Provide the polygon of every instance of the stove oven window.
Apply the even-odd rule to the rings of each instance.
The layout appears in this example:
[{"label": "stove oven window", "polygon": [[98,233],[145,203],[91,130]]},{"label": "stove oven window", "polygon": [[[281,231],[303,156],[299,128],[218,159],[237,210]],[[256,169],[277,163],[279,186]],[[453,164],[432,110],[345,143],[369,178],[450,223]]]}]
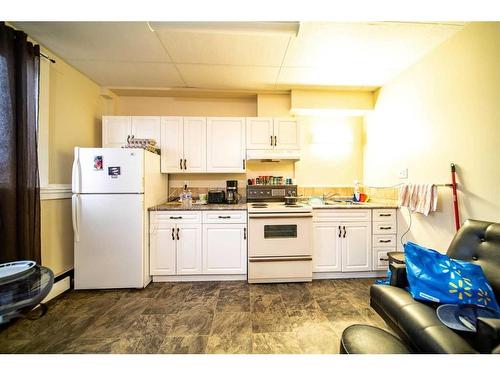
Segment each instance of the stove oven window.
[{"label": "stove oven window", "polygon": [[273,238],[297,238],[297,225],[264,225],[264,239]]}]

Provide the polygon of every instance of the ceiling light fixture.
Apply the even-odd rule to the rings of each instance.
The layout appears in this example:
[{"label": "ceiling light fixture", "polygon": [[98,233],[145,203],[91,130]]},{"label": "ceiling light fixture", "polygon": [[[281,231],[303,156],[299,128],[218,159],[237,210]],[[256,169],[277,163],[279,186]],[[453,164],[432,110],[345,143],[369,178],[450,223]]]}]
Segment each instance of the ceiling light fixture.
[{"label": "ceiling light fixture", "polygon": [[156,31],[166,30],[175,31],[206,33],[246,34],[283,34],[297,36],[300,28],[300,22],[293,21],[273,22],[214,22],[148,22],[148,26]]}]

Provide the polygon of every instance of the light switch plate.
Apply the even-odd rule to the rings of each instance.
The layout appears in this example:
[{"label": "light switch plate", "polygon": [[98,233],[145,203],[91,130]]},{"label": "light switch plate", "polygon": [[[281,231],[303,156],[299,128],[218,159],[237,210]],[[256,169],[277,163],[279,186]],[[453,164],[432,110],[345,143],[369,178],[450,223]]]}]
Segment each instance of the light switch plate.
[{"label": "light switch plate", "polygon": [[409,169],[405,168],[398,171],[398,178],[401,179],[407,179],[408,177],[408,170]]}]

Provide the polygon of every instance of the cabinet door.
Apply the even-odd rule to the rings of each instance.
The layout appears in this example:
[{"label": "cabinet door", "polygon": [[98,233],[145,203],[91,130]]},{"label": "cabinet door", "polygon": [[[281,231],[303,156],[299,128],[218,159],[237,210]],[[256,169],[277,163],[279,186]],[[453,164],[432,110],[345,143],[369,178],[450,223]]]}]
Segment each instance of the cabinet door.
[{"label": "cabinet door", "polygon": [[342,223],[342,272],[368,271],[372,270],[371,228],[371,222],[346,222],[348,223]]},{"label": "cabinet door", "polygon": [[247,246],[246,233],[246,224],[203,224],[203,274],[246,274],[246,264],[247,260],[246,251]]},{"label": "cabinet door", "polygon": [[274,143],[273,122],[273,118],[266,118],[246,118],[246,148],[249,149],[263,150],[266,149],[272,149]]},{"label": "cabinet door", "polygon": [[185,165],[183,162],[184,172],[206,172],[206,117],[184,117],[183,123],[184,123],[183,137],[184,155]]},{"label": "cabinet door", "polygon": [[161,173],[178,173],[182,172],[182,164],[184,156],[183,151],[183,117],[162,117],[161,120]]},{"label": "cabinet door", "polygon": [[131,116],[103,116],[102,123],[102,147],[111,148],[119,148],[127,143],[127,137],[132,134],[131,127]]},{"label": "cabinet door", "polygon": [[212,118],[207,119],[207,172],[234,173],[244,173],[246,168],[245,151],[245,118],[224,117]]},{"label": "cabinet door", "polygon": [[291,119],[274,119],[274,125],[275,147],[277,149],[300,149],[299,124],[297,120]]},{"label": "cabinet door", "polygon": [[157,148],[160,148],[160,133],[161,135],[160,116],[133,116],[131,120],[132,128],[132,133],[136,138],[153,139],[157,142]]},{"label": "cabinet door", "polygon": [[162,223],[160,227],[155,228],[158,224],[151,223],[152,228],[150,234],[150,275],[176,275],[176,241],[174,236],[175,232],[175,225],[167,225]]},{"label": "cabinet door", "polygon": [[181,275],[184,274],[188,274],[193,275],[202,273],[202,241],[201,224],[176,224],[175,236],[177,241],[177,274]]},{"label": "cabinet door", "polygon": [[321,222],[313,224],[313,272],[338,272],[342,271],[342,250],[341,245],[342,241],[341,234],[343,233],[340,222]]}]

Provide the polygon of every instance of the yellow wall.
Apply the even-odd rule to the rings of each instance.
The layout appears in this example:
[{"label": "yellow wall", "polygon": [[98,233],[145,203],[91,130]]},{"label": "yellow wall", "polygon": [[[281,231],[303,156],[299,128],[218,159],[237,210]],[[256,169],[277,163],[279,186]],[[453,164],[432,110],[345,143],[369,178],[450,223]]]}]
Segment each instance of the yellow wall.
[{"label": "yellow wall", "polygon": [[[301,160],[295,163],[288,162],[272,163],[248,162],[248,177],[254,177],[259,174],[266,175],[280,175],[294,177],[299,186],[352,186],[355,179],[362,181],[363,167],[362,119],[358,117],[325,117],[297,116],[300,122],[301,154]],[[266,94],[258,96],[258,115],[262,117],[268,116],[285,117],[290,116],[290,95],[281,95]],[[301,98],[306,101],[308,93],[314,97],[318,96],[318,91],[301,91]]]},{"label": "yellow wall", "polygon": [[[71,184],[71,169],[73,158],[73,151],[75,146],[89,147],[98,147],[101,143],[101,116],[108,111],[106,101],[100,96],[100,87],[95,83],[49,51],[45,51],[56,60],[56,64],[50,64],[49,74],[48,107],[48,121],[49,127],[48,138],[48,184]],[[56,275],[63,273],[73,268],[73,232],[71,222],[71,199],[42,200],[41,208],[42,264],[51,268]]]},{"label": "yellow wall", "polygon": [[295,164],[295,176],[298,184],[302,186],[353,186],[355,180],[363,181],[363,155],[362,132],[363,123],[361,117],[299,117],[301,125],[301,160]]},{"label": "yellow wall", "polygon": [[57,57],[57,62],[50,65],[49,128],[49,183],[58,184],[66,184],[71,183],[71,168],[73,160],[73,150],[74,146],[89,147],[101,145],[101,121],[103,101],[100,95],[100,87],[95,83]]},{"label": "yellow wall", "polygon": [[[408,167],[410,181],[416,183],[450,183],[450,162],[458,164],[459,201],[462,221],[468,218],[500,222],[500,216],[500,133],[500,70],[498,64],[500,60],[500,23],[474,23],[466,27],[380,90],[374,113],[367,118],[364,175],[365,183],[369,185],[390,185],[402,182],[397,177],[397,170]],[[449,188],[440,188],[439,212],[427,217],[414,213],[412,230],[407,238],[442,251],[446,250],[455,232],[454,227],[451,192]],[[405,213],[400,219],[399,231],[406,230],[408,218]]]},{"label": "yellow wall", "polygon": [[229,116],[256,116],[257,112],[256,101],[256,97],[244,98],[200,98],[178,97],[142,97],[120,96],[117,115],[134,115],[138,116],[142,115],[161,116]]}]

